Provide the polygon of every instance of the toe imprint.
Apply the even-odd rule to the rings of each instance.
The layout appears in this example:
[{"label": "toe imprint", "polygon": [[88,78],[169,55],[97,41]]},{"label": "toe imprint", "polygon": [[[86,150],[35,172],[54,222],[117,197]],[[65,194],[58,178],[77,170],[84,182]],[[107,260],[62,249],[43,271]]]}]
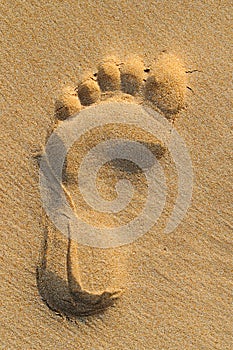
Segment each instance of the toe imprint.
[{"label": "toe imprint", "polygon": [[114,57],[106,58],[99,64],[97,73],[89,76],[81,81],[77,89],[69,87],[65,88],[56,105],[57,118],[64,119],[80,111],[81,107],[108,100],[142,103],[150,102],[155,109],[160,111],[169,119],[171,114],[176,114],[184,107],[187,84],[187,75],[183,64],[174,54],[162,53],[152,66],[150,70],[146,70],[143,62],[141,58],[134,56],[129,57],[126,61],[121,63]]},{"label": "toe imprint", "polygon": [[78,95],[81,102],[83,106],[87,106],[96,102],[99,100],[101,93],[100,88],[97,82],[92,78],[88,78],[88,79],[84,81],[79,85],[78,90]]},{"label": "toe imprint", "polygon": [[97,79],[99,84],[102,91],[112,91],[119,90],[120,88],[120,73],[119,68],[116,62],[116,59],[112,58],[108,58],[103,61],[103,62],[99,64],[98,68]]},{"label": "toe imprint", "polygon": [[159,109],[165,113],[176,113],[184,106],[186,87],[186,76],[185,69],[183,65],[174,55],[168,54],[162,54],[158,59],[153,67],[152,67],[150,75],[146,81],[145,92],[146,97],[159,107]]},{"label": "toe imprint", "polygon": [[129,94],[134,95],[139,92],[140,89],[142,85],[144,77],[144,65],[143,61],[139,58],[135,57],[131,57],[122,65],[121,72],[121,87],[123,92]]},{"label": "toe imprint", "polygon": [[77,94],[74,88],[73,88],[69,86],[64,88],[57,101],[56,102],[56,114],[57,118],[62,120],[80,111],[81,109],[81,104]]}]

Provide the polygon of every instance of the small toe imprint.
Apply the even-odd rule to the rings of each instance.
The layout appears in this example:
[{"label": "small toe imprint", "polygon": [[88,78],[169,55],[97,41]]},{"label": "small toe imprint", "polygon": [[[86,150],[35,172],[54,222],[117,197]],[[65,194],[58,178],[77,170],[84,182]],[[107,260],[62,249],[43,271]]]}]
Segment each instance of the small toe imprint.
[{"label": "small toe imprint", "polygon": [[83,81],[78,87],[78,95],[81,102],[83,106],[87,106],[97,102],[100,98],[101,93],[100,88],[97,82],[92,78],[88,78],[88,79]]},{"label": "small toe imprint", "polygon": [[98,68],[97,79],[100,87],[102,91],[106,92],[107,91],[112,91],[119,90],[120,88],[120,81],[121,81],[119,68],[116,62],[116,59],[112,58],[108,58],[103,61],[103,62],[99,64]]},{"label": "small toe imprint", "polygon": [[139,92],[143,82],[145,72],[144,71],[144,64],[142,60],[140,58],[136,57],[131,57],[122,65],[121,70],[121,87],[123,92],[129,94],[134,95]]}]

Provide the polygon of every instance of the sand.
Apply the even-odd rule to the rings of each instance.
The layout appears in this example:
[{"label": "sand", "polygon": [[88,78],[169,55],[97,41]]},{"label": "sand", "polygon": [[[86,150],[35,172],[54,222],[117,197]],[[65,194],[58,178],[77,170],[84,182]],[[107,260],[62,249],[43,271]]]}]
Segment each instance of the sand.
[{"label": "sand", "polygon": [[[1,313],[0,348],[5,349],[191,349],[232,349],[232,314],[231,310],[232,272],[232,200],[231,191],[232,129],[230,29],[230,1],[184,2],[178,1],[148,2],[109,2],[40,2],[6,1],[1,4],[2,21],[1,64],[1,190]],[[173,162],[168,155],[163,155],[160,161],[168,180],[168,197],[164,215],[152,229],[130,245],[98,253],[94,248],[80,247],[78,262],[84,287],[98,291],[110,284],[124,291],[121,297],[103,313],[71,320],[50,309],[42,299],[43,290],[38,282],[38,269],[43,261],[44,243],[49,231],[50,243],[54,237],[55,249],[49,244],[48,263],[57,275],[49,280],[53,295],[57,298],[63,290],[66,274],[64,257],[67,240],[56,231],[44,215],[39,188],[39,171],[37,155],[42,151],[49,135],[57,124],[58,97],[64,88],[78,86],[87,72],[96,73],[99,65],[105,57],[114,56],[125,64],[125,86],[132,86],[132,72],[141,81],[140,71],[130,64],[132,56],[141,58],[146,70],[156,68],[156,60],[166,50],[185,63],[187,86],[185,99],[180,94],[183,107],[174,122],[174,126],[184,140],[191,156],[194,174],[192,201],[187,214],[176,230],[169,234],[163,232],[167,216],[171,213],[177,190],[177,178]],[[122,175],[119,170],[103,168],[98,186],[112,199],[111,185],[117,175]],[[68,179],[66,184],[79,211],[89,220],[91,214],[80,200],[74,183]],[[142,199],[144,179],[132,172],[130,177],[136,187],[136,197],[140,205]],[[67,114],[81,109],[75,95],[68,90],[62,101],[72,107]],[[67,167],[71,180],[79,159],[71,152]],[[90,253],[97,262],[103,253],[104,259],[92,268]],[[84,139],[83,150],[97,139],[95,134],[90,143]],[[126,220],[138,211],[137,207],[121,219]],[[112,130],[104,130],[98,136],[111,134]],[[106,217],[99,217],[100,222],[105,223]],[[120,97],[112,94],[113,101]],[[115,224],[113,217],[109,224]]]}]

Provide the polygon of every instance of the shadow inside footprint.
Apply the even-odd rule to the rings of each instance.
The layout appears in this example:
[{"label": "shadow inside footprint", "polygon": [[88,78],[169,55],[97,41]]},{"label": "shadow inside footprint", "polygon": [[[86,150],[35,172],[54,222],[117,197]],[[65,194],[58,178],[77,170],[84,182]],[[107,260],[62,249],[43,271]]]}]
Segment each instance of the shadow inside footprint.
[{"label": "shadow inside footprint", "polygon": [[69,108],[66,106],[64,104],[61,100],[57,99],[55,102],[55,109],[54,107],[55,118],[62,121],[68,118],[70,114],[69,112]]},{"label": "shadow inside footprint", "polygon": [[66,86],[68,87],[63,88],[63,90],[58,98],[56,99],[55,104],[55,118],[62,121],[73,115],[77,113],[81,110],[81,105],[77,92],[74,87]]},{"label": "shadow inside footprint", "polygon": [[136,79],[134,75],[126,74],[128,73],[123,73],[121,76],[121,88],[124,93],[129,94],[134,96],[135,94],[139,92],[141,86],[141,82]]},{"label": "shadow inside footprint", "polygon": [[[137,159],[137,157],[140,152],[139,144],[143,145],[148,150],[152,153],[148,157],[148,153],[141,151],[143,152],[139,158],[140,162],[143,167],[143,170],[139,165],[127,158],[126,159],[122,157],[116,158],[112,157],[111,164],[117,169],[130,174],[143,173],[147,169],[151,169],[155,165],[156,159],[161,159],[164,155],[167,149],[159,143],[151,142],[143,142],[142,141],[135,143],[136,142],[129,143],[131,142],[123,142],[115,146],[112,146],[110,154],[114,153],[122,155],[127,153],[127,148],[130,147],[130,156],[135,159]],[[108,155],[108,148],[106,153]],[[114,148],[115,147],[115,151]]]},{"label": "shadow inside footprint", "polygon": [[51,310],[55,311],[68,317],[81,316],[74,307],[69,291],[67,283],[61,278],[56,274],[50,271],[44,270],[39,267],[37,269],[37,286],[40,294],[43,300]]}]

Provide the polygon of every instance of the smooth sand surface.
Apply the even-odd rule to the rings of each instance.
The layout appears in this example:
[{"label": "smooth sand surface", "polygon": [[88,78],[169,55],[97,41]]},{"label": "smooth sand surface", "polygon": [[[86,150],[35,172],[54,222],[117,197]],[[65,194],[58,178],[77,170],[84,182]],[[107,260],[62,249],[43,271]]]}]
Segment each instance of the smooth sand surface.
[{"label": "smooth sand surface", "polygon": [[[1,176],[0,184],[1,194],[1,310],[0,349],[88,349],[93,350],[148,349],[197,349],[232,349],[232,227],[232,130],[232,103],[231,84],[232,56],[230,49],[230,1],[113,1],[69,1],[65,2],[43,1],[5,1],[0,5],[2,29],[1,48]],[[54,124],[55,102],[61,88],[67,85],[77,85],[82,75],[89,71],[94,72],[102,58],[109,55],[117,55],[122,61],[129,55],[140,55],[148,67],[163,50],[168,50],[184,61],[187,71],[199,70],[188,74],[188,85],[193,91],[187,89],[186,106],[175,122],[175,127],[185,141],[191,155],[195,179],[191,206],[179,227],[169,235],[163,233],[164,221],[160,221],[146,234],[128,247],[116,248],[122,256],[119,263],[124,280],[125,292],[115,305],[102,314],[72,321],[62,317],[47,307],[39,294],[36,275],[45,236],[45,225],[39,190],[39,169],[35,157],[43,148]],[[171,203],[175,192],[174,165],[166,156],[161,162],[171,182],[169,186]],[[84,249],[81,253],[83,260],[88,253]]]}]

